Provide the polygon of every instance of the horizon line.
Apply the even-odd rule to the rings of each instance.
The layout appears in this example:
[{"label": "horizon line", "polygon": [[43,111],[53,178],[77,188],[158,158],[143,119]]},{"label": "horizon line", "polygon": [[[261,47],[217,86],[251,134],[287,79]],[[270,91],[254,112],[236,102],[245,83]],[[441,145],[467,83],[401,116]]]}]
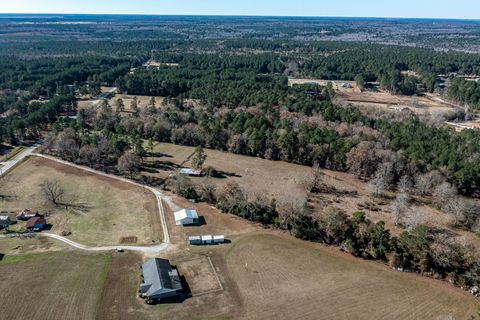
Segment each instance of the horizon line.
[{"label": "horizon line", "polygon": [[159,13],[155,14],[147,13],[0,13],[0,16],[5,15],[41,16],[75,16],[80,15],[87,16],[85,15],[98,16],[137,16],[160,17],[164,16],[191,17],[235,17],[268,18],[343,18],[366,19],[390,19],[407,20],[411,19],[424,20],[446,20],[469,21],[480,21],[480,18],[459,18],[437,17],[410,17],[388,16],[346,16],[326,15],[322,16],[310,15],[273,15],[251,14],[188,14],[166,13]]}]

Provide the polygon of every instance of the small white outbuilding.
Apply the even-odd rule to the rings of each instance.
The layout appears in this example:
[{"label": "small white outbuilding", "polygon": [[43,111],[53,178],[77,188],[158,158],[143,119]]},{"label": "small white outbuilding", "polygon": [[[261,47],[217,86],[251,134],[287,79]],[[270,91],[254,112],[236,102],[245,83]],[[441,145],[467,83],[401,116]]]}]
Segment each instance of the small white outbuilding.
[{"label": "small white outbuilding", "polygon": [[220,243],[224,243],[225,241],[225,239],[224,235],[214,235],[213,238],[213,242],[217,244]]},{"label": "small white outbuilding", "polygon": [[203,235],[205,236],[201,236],[202,243],[205,244],[212,244],[213,242],[213,236],[211,235]]},{"label": "small white outbuilding", "polygon": [[192,209],[183,209],[174,213],[176,225],[189,225],[198,223],[198,214],[196,210]]}]

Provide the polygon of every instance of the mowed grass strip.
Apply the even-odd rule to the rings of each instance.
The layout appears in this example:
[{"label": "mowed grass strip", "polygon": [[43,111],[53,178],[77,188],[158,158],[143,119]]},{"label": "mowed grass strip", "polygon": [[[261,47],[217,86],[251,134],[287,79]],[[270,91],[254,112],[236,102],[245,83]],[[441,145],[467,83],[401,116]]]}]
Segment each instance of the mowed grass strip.
[{"label": "mowed grass strip", "polygon": [[249,319],[407,319],[442,319],[451,315],[454,319],[468,319],[478,309],[478,303],[468,294],[441,282],[412,275],[395,272],[375,263],[361,260],[314,245],[297,240],[270,235],[254,235],[239,240],[226,256],[228,268],[239,289],[245,310],[242,318]]},{"label": "mowed grass strip", "polygon": [[2,301],[1,319],[93,319],[100,295],[106,273],[109,266],[110,256],[106,254],[83,254],[75,252],[56,252],[52,253],[33,254],[21,256],[7,256],[0,263],[0,301]]},{"label": "mowed grass strip", "polygon": [[[9,196],[0,199],[0,209],[10,211],[18,211],[26,208],[50,213],[47,219],[53,226],[51,231],[60,234],[64,231],[71,232],[70,239],[90,246],[115,245],[120,243],[122,237],[134,237],[138,238],[137,245],[143,245],[159,243],[163,237],[155,195],[146,189],[65,165],[49,160],[32,156],[9,173],[2,182],[1,191]],[[59,181],[65,192],[67,200],[76,205],[69,208],[47,204],[42,196],[42,184],[47,180]]]}]

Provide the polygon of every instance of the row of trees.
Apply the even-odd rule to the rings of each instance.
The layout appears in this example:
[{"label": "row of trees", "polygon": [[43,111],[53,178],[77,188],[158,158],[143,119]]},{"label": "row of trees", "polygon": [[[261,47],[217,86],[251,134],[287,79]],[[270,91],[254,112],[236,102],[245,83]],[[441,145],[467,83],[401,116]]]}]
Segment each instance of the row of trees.
[{"label": "row of trees", "polygon": [[459,77],[450,78],[447,92],[447,96],[451,99],[457,101],[461,103],[467,104],[473,107],[480,107],[480,83],[473,81],[469,81]]},{"label": "row of trees", "polygon": [[405,270],[415,271],[441,278],[447,278],[457,284],[464,286],[473,286],[479,284],[478,269],[480,258],[470,247],[462,245],[444,234],[424,226],[418,226],[409,231],[405,231],[399,237],[393,236],[382,221],[375,223],[369,220],[363,212],[356,212],[350,217],[336,209],[328,209],[320,213],[313,213],[307,204],[296,202],[282,204],[280,209],[274,199],[269,201],[259,196],[250,197],[235,183],[228,184],[220,190],[216,190],[215,186],[207,182],[200,184],[193,184],[190,179],[182,176],[176,176],[170,183],[169,187],[178,194],[197,201],[205,201],[216,206],[224,212],[233,214],[251,221],[273,226],[287,230],[293,235],[301,239],[339,246],[354,255],[363,258],[380,260],[388,263],[395,267]]}]

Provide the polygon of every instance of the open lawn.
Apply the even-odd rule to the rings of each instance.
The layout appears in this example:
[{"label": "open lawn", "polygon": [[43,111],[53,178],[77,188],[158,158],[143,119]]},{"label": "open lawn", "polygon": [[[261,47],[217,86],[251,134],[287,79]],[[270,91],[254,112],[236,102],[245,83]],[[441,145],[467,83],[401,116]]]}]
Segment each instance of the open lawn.
[{"label": "open lawn", "polygon": [[364,261],[295,239],[286,239],[272,235],[258,235],[246,237],[235,243],[227,253],[227,263],[229,272],[236,283],[240,292],[244,313],[238,318],[245,319],[426,319],[467,319],[476,312],[479,305],[468,293],[450,287],[446,284],[412,275],[395,272],[375,263]]},{"label": "open lawn", "polygon": [[88,255],[75,252],[57,252],[53,253],[32,254],[21,256],[6,256],[0,263],[0,300],[2,304],[0,319],[62,319],[82,319],[89,320],[94,319],[104,280],[110,261],[110,255]]},{"label": "open lawn", "polygon": [[13,254],[15,255],[31,253],[36,253],[50,251],[58,251],[68,249],[69,247],[61,242],[57,241],[44,237],[24,238],[20,238],[16,237],[14,238],[0,238],[0,253],[7,254]]},{"label": "open lawn", "polygon": [[[0,199],[0,209],[13,212],[17,212],[26,208],[43,212],[48,212],[47,222],[52,225],[51,231],[60,234],[64,231],[71,232],[71,239],[80,243],[88,245],[113,245],[121,243],[123,238],[129,237],[132,239],[137,238],[136,244],[150,244],[159,243],[163,237],[156,199],[155,195],[146,189],[61,164],[47,159],[32,157],[17,167],[5,177],[0,188],[0,192],[6,196]],[[55,206],[46,202],[42,194],[42,185],[46,180],[57,181],[65,191],[65,196],[62,202],[69,206],[59,205]],[[21,227],[23,223],[19,223],[15,228]]]}]

